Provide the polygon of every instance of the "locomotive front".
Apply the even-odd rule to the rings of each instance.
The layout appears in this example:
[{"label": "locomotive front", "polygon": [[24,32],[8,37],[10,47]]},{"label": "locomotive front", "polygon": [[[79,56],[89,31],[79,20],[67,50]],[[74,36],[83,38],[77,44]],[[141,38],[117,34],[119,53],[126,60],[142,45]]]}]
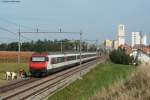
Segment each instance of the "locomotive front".
[{"label": "locomotive front", "polygon": [[29,66],[30,72],[32,76],[43,76],[47,74],[47,68],[49,59],[47,54],[33,54],[30,60]]}]

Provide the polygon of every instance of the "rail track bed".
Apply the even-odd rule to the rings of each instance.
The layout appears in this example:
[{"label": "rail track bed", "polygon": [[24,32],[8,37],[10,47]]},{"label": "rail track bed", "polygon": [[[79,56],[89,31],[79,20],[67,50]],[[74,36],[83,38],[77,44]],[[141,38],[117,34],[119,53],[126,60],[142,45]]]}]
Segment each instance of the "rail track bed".
[{"label": "rail track bed", "polygon": [[7,87],[7,85],[3,87],[0,87],[0,89],[3,88],[0,93],[0,99],[8,100],[6,99],[13,100],[20,100],[24,99],[31,100],[42,100],[46,98],[50,95],[52,95],[63,88],[71,83],[77,79],[81,78],[82,76],[83,75],[90,71],[95,66],[99,63],[101,63],[105,61],[105,59],[104,57],[100,57],[102,58],[96,60],[85,63],[79,66],[73,67],[69,69],[62,71],[58,73],[53,74],[44,78],[37,79],[25,80],[19,82],[15,84],[15,83],[11,85],[10,83]]},{"label": "rail track bed", "polygon": [[24,79],[15,80],[11,82],[10,82],[5,85],[0,86],[0,94],[8,91],[16,88],[29,83],[33,82],[40,79],[36,78],[26,78]]}]

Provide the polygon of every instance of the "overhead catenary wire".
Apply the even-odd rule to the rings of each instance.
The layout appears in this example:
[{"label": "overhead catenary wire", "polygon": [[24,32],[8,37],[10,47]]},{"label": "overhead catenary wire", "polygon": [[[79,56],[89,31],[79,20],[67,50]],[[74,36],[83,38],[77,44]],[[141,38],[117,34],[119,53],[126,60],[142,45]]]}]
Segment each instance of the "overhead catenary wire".
[{"label": "overhead catenary wire", "polygon": [[0,2],[7,3],[20,3],[22,1],[18,0],[1,0]]},{"label": "overhead catenary wire", "polygon": [[0,37],[0,39],[6,39],[13,40],[17,40],[15,38],[5,37]]},{"label": "overhead catenary wire", "polygon": [[11,24],[17,27],[20,27],[18,26],[25,28],[35,30],[37,30],[37,28],[34,28],[30,26],[19,24],[18,24],[15,22],[2,18],[0,18],[1,21]]},{"label": "overhead catenary wire", "polygon": [[[10,33],[16,36],[18,36],[18,33],[12,31],[8,29],[1,27],[0,26],[0,30],[2,30]],[[33,40],[31,39],[30,39],[22,35],[21,36],[21,37],[26,39],[29,40]]]},{"label": "overhead catenary wire", "polygon": [[1,27],[0,26],[0,30],[6,31],[15,35],[18,36],[18,34],[8,29]]},{"label": "overhead catenary wire", "polygon": [[[17,27],[18,29],[18,27],[23,28],[25,28],[30,29],[35,31],[40,30],[38,27],[35,28],[28,26],[20,24],[18,24],[14,22],[0,17],[0,20],[7,23],[11,24]],[[17,34],[18,37],[18,33],[13,32],[5,28],[2,28],[1,26],[1,30],[3,30],[13,34]],[[23,37],[23,39],[32,41],[33,40],[29,38],[24,36],[21,34],[20,35],[22,39]]]}]

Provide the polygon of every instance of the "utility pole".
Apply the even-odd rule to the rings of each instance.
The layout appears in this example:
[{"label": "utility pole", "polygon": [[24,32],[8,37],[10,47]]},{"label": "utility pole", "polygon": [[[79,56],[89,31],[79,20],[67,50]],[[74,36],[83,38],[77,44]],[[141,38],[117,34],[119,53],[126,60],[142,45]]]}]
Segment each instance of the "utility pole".
[{"label": "utility pole", "polygon": [[82,60],[81,62],[82,56],[82,43],[81,45],[82,41],[82,31],[80,31],[80,52],[79,50],[80,54],[80,65],[82,64]]},{"label": "utility pole", "polygon": [[98,40],[96,40],[96,52],[98,52]]},{"label": "utility pole", "polygon": [[98,40],[96,40],[96,49],[97,61],[98,59],[99,54],[98,49]]},{"label": "utility pole", "polygon": [[88,51],[89,44],[87,42],[87,53]]},{"label": "utility pole", "polygon": [[61,54],[63,52],[62,41],[61,39]]},{"label": "utility pole", "polygon": [[19,24],[19,26],[18,39],[18,64],[20,64],[20,54],[21,48],[20,50],[21,46],[21,42],[20,44],[21,37],[20,26]]}]

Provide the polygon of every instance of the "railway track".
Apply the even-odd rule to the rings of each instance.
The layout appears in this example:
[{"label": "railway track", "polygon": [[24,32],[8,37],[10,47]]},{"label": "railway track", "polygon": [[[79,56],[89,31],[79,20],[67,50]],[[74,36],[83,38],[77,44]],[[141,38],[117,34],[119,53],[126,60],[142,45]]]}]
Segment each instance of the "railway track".
[{"label": "railway track", "polygon": [[[58,89],[59,90],[67,85],[67,83],[69,83],[68,79],[72,79],[73,76],[78,73],[79,74],[81,74],[81,72],[89,68],[96,63],[97,63],[96,59],[95,61],[90,61],[92,62],[85,63],[80,66],[74,67],[67,70],[61,71],[63,72],[56,73],[52,75],[41,79],[27,80],[23,82],[17,83],[20,85],[15,85],[15,84],[11,86],[10,84],[7,89],[3,89],[3,92],[0,93],[1,99],[7,100],[8,99],[14,100],[19,99],[30,99],[30,100],[37,97],[39,98],[35,99],[36,100],[40,98],[38,96],[42,97],[41,94],[42,96],[44,92],[48,91],[48,94],[46,95],[51,95],[55,93]],[[102,59],[104,58],[101,58],[101,61],[103,61]],[[15,87],[18,86],[17,88]]]},{"label": "railway track", "polygon": [[31,79],[27,78],[25,79],[21,80],[23,79],[16,81],[12,82],[8,84],[1,86],[0,87],[0,94],[8,91],[16,88],[17,87],[19,87],[26,84],[39,80],[38,78],[29,78]]}]

